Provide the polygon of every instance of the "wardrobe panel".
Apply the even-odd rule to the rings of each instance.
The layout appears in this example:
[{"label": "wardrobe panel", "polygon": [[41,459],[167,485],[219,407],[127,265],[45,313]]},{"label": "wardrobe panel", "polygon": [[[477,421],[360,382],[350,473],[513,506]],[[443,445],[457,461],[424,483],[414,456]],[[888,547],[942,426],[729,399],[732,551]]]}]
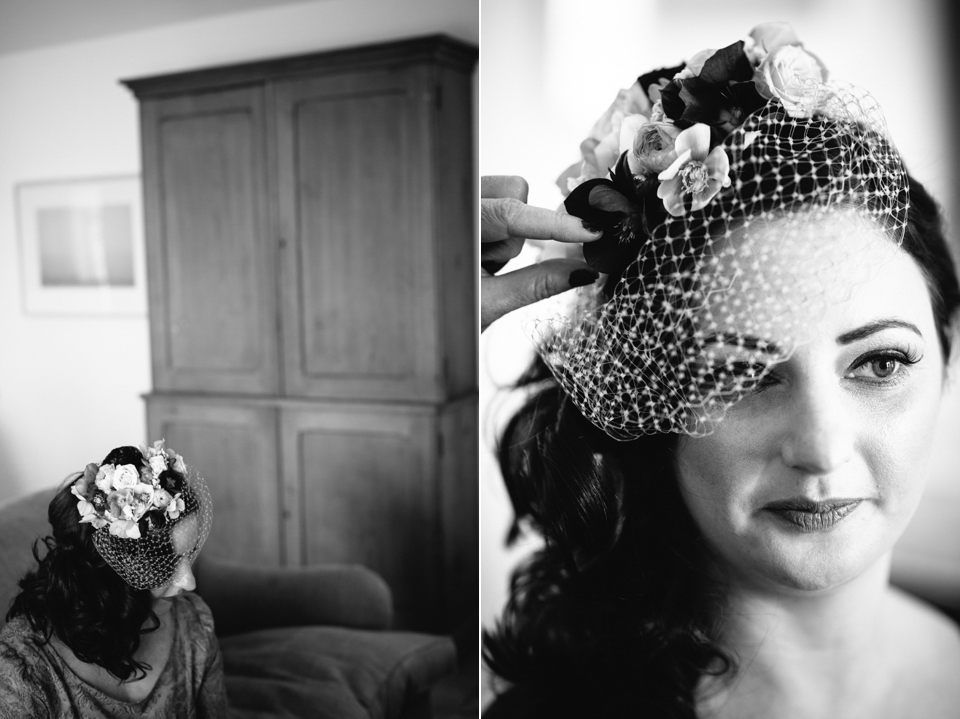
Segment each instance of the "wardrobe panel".
[{"label": "wardrobe panel", "polygon": [[207,482],[213,499],[213,525],[203,551],[209,555],[255,565],[274,566],[285,563],[281,520],[280,489],[276,448],[276,409],[244,406],[233,403],[219,403],[153,395],[147,401],[149,437],[165,439],[167,445],[182,455],[190,467],[197,470]]},{"label": "wardrobe panel", "polygon": [[284,304],[285,394],[323,398],[376,399],[441,399],[442,371],[435,303],[437,293],[431,222],[425,212],[433,157],[420,131],[427,116],[432,96],[410,71],[371,70],[277,83],[279,223],[285,241],[284,274],[287,291]]},{"label": "wardrobe panel", "polygon": [[341,407],[329,405],[323,408],[283,411],[284,459],[287,509],[299,509],[299,542],[304,564],[358,562],[380,573],[392,589],[399,626],[425,626],[438,623],[441,597],[437,596],[440,549],[434,459],[430,454],[436,439],[435,411],[431,408]]},{"label": "wardrobe panel", "polygon": [[155,360],[155,377],[157,389],[192,389],[202,391],[264,392],[277,389],[274,285],[272,269],[275,247],[269,240],[265,172],[265,137],[262,88],[145,102],[150,131],[145,133],[145,171],[153,181],[145,185],[148,216],[149,279],[164,314],[164,322],[152,322]]}]

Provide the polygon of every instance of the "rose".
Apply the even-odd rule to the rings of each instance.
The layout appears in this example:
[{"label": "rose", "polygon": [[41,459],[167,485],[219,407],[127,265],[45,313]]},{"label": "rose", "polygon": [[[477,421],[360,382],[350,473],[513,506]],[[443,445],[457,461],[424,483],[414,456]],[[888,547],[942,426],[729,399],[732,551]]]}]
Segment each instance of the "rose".
[{"label": "rose", "polygon": [[105,464],[99,468],[95,482],[98,489],[107,493],[113,490],[113,478],[116,467],[112,464]]},{"label": "rose", "polygon": [[116,467],[113,476],[113,488],[119,490],[135,487],[140,481],[140,477],[136,468],[133,465],[127,464]]},{"label": "rose", "polygon": [[778,97],[789,115],[795,118],[810,118],[817,108],[822,83],[827,79],[827,71],[818,58],[799,47],[791,45],[786,45],[775,49],[767,55],[756,72],[755,80],[759,93],[766,98]]},{"label": "rose", "polygon": [[161,455],[155,455],[149,458],[149,466],[154,475],[157,476],[168,468],[165,456]]},{"label": "rose", "polygon": [[630,88],[620,90],[616,98],[599,120],[594,125],[588,137],[582,142],[580,147],[583,161],[576,163],[565,171],[558,182],[562,190],[567,193],[586,180],[605,176],[610,168],[615,165],[621,153],[619,149],[623,119],[635,115],[644,115],[650,112],[650,102],[646,94],[641,88],[639,82],[635,82]]},{"label": "rose", "polygon": [[629,157],[630,168],[635,174],[650,175],[657,174],[670,166],[676,158],[677,154],[674,148],[676,138],[680,133],[680,129],[671,123],[657,122],[648,122],[641,127],[635,136],[631,153]]},{"label": "rose", "polygon": [[790,45],[801,45],[800,40],[789,23],[783,22],[768,22],[755,26],[744,41],[744,52],[753,64],[757,65],[765,59],[769,53],[780,47]]}]

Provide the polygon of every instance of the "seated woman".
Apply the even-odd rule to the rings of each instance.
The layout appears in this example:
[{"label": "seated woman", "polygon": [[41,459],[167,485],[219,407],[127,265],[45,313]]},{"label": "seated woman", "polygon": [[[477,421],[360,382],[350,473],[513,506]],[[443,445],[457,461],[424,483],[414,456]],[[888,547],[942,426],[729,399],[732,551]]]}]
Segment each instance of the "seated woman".
[{"label": "seated woman", "polygon": [[585,259],[603,275],[561,315],[538,324],[540,359],[520,383],[531,396],[503,433],[499,459],[516,515],[544,536],[546,546],[516,571],[504,617],[485,639],[485,661],[509,686],[488,711],[488,717],[875,717],[955,717],[960,700],[960,633],[946,617],[889,585],[891,550],[918,504],[952,342],[960,292],[935,202],[904,169],[869,95],[826,80],[826,70],[783,24],[767,24],[727,48],[699,53],[685,66],[643,75],[599,122],[570,178],[566,210],[603,230],[603,238],[584,246]]},{"label": "seated woman", "polygon": [[52,535],[43,539],[47,551],[42,557],[34,545],[38,568],[25,574],[0,635],[0,717],[226,717],[222,661],[209,608],[191,591],[195,585],[191,567],[209,532],[213,506],[206,486],[199,474],[189,471],[180,456],[163,446],[162,440],[147,448],[121,447],[111,451],[100,465],[88,464],[84,472],[68,476],[49,506]]}]

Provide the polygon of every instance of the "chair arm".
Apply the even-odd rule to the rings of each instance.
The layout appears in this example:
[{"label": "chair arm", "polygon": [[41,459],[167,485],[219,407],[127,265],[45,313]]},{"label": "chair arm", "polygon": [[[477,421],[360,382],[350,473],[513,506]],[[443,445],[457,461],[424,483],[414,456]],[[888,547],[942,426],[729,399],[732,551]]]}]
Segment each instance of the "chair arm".
[{"label": "chair arm", "polygon": [[392,597],[389,587],[379,575],[360,565],[322,565],[307,567],[254,567],[203,556],[199,558],[194,568],[198,593],[210,607],[216,623],[217,634],[222,636],[274,627],[316,625],[330,625],[366,629],[388,629],[392,621]]}]

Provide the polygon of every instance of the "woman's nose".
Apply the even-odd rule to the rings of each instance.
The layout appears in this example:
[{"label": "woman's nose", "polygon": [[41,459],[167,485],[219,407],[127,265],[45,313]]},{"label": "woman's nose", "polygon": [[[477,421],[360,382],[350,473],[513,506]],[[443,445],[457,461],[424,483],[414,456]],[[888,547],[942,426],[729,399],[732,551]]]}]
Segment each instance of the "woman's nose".
[{"label": "woman's nose", "polygon": [[183,590],[184,591],[193,591],[196,586],[195,578],[192,571],[192,568],[187,568],[184,574],[175,582],[174,586]]},{"label": "woman's nose", "polygon": [[809,474],[824,475],[834,471],[852,458],[854,451],[854,434],[840,388],[834,385],[828,386],[811,387],[794,398],[793,409],[788,420],[789,424],[781,446],[781,457],[787,465]]}]

